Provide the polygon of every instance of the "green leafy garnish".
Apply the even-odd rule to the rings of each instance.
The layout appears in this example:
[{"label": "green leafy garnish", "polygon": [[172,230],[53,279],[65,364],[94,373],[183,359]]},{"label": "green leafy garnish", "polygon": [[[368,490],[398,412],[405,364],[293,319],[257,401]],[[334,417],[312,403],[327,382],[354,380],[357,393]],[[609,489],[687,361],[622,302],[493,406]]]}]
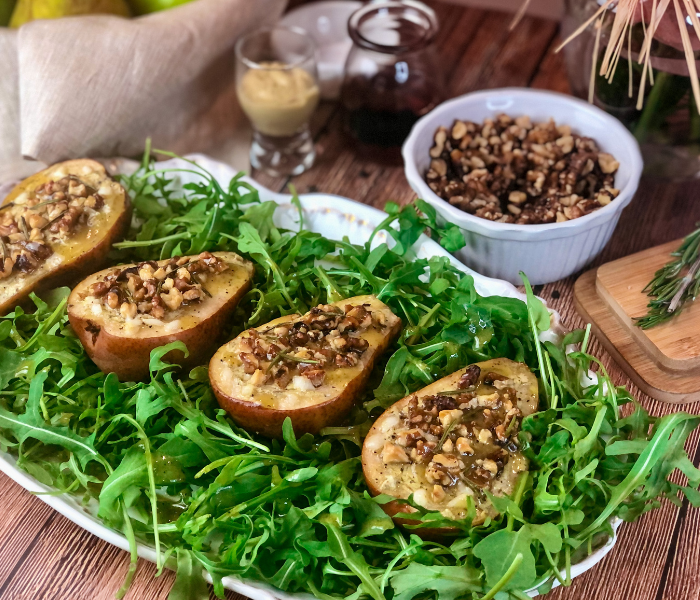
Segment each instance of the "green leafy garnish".
[{"label": "green leafy garnish", "polygon": [[700,292],[700,228],[696,230],[686,237],[678,249],[671,253],[672,260],[656,272],[653,278],[643,290],[649,296],[648,311],[646,315],[636,319],[636,325],[643,329],[648,329],[668,321],[694,302]]}]

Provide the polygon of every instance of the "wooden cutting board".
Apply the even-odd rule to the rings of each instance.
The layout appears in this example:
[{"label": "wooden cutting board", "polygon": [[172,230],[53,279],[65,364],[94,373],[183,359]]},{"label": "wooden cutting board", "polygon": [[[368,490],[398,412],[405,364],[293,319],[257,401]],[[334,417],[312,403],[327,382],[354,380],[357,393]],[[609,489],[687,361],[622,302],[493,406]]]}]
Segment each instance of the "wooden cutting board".
[{"label": "wooden cutting board", "polygon": [[679,247],[683,240],[677,240],[606,264],[581,276],[574,286],[576,309],[591,323],[594,332],[628,375],[642,391],[661,401],[683,403],[700,400],[700,302],[695,303],[669,322],[647,330],[635,326],[633,318],[645,315],[648,296],[642,291],[658,269],[671,260],[670,253]]}]

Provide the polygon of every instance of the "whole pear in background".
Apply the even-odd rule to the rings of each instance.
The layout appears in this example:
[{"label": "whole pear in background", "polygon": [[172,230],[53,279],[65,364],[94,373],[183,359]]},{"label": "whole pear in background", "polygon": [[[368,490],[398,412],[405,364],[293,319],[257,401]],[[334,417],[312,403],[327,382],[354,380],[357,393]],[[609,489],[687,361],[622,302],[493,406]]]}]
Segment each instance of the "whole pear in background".
[{"label": "whole pear in background", "polygon": [[[9,25],[13,28],[17,28],[28,22],[39,19],[53,19],[68,16],[95,14],[110,14],[127,17],[131,14],[125,0],[18,0],[13,12]],[[1,3],[8,0],[0,0]]]}]

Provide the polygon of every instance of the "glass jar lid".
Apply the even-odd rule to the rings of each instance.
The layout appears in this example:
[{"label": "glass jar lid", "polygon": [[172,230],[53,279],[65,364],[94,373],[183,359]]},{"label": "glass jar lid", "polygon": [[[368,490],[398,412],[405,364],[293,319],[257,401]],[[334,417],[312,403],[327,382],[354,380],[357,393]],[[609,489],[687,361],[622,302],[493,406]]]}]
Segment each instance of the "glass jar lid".
[{"label": "glass jar lid", "polygon": [[349,35],[357,46],[383,53],[394,54],[419,50],[429,45],[434,39],[438,30],[438,22],[434,11],[423,3],[413,0],[383,1],[373,2],[359,9],[351,15],[348,24]]}]

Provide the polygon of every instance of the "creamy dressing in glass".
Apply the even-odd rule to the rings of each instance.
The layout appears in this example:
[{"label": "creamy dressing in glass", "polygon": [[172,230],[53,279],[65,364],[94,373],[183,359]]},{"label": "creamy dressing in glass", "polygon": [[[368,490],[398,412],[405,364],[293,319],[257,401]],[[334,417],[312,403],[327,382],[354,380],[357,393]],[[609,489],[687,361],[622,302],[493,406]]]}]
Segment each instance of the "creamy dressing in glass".
[{"label": "creamy dressing in glass", "polygon": [[274,137],[287,137],[295,134],[307,124],[319,102],[320,92],[315,80],[304,68],[287,66],[283,63],[269,62],[260,64],[260,68],[249,69],[242,78],[238,87],[238,96],[244,111],[255,127],[260,133]]}]

